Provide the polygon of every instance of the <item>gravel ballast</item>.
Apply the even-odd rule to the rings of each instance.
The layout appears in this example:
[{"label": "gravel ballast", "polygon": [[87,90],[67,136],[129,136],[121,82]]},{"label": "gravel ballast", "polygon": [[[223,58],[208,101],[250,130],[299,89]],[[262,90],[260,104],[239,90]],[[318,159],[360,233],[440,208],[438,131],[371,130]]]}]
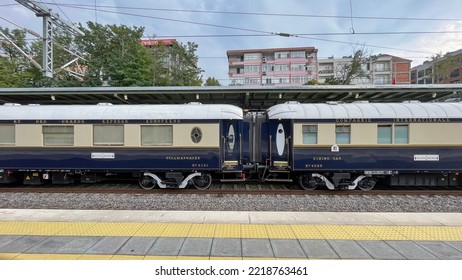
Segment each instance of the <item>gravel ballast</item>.
[{"label": "gravel ballast", "polygon": [[133,194],[69,193],[0,193],[0,208],[29,209],[71,209],[94,210],[166,210],[189,211],[296,211],[322,212],[326,211],[333,212],[462,212],[462,196],[446,196],[432,195],[428,196],[406,195],[293,195],[207,194],[203,195],[187,194]]}]

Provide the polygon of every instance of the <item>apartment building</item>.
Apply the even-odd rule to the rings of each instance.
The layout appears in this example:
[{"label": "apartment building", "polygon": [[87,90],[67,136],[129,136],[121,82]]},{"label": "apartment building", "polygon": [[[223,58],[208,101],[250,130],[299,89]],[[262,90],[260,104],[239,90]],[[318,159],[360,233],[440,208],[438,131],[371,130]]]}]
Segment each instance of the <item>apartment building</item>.
[{"label": "apartment building", "polygon": [[[411,60],[385,54],[380,54],[382,55],[373,56],[370,61],[362,65],[365,75],[362,77],[357,77],[351,80],[349,84],[358,85],[375,85],[398,84],[410,84],[410,68]],[[340,80],[344,79],[343,72],[346,66],[352,63],[353,59],[352,57],[335,58],[331,57],[327,59],[318,59],[319,67],[318,75],[320,84],[326,82],[326,79],[330,77]]]},{"label": "apartment building", "polygon": [[426,61],[421,65],[416,66],[411,69],[411,82],[415,84],[458,84],[462,83],[462,49],[453,52],[449,52],[442,57],[432,61]]},{"label": "apartment building", "polygon": [[411,69],[411,84],[433,84],[433,70],[432,63],[426,60],[423,64],[416,66]]},{"label": "apartment building", "polygon": [[297,47],[293,48],[252,49],[244,50],[231,50],[227,51],[230,85],[278,85],[282,86],[295,85],[302,85],[311,80],[317,80],[318,76],[317,65],[317,49],[310,47]]}]

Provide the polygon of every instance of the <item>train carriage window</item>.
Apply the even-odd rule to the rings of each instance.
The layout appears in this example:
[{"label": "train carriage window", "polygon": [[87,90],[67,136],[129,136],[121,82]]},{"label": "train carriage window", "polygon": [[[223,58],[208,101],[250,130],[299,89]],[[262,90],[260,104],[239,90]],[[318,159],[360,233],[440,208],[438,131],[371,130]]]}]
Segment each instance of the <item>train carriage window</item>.
[{"label": "train carriage window", "polygon": [[302,126],[303,140],[303,144],[317,144],[318,129],[317,125],[304,125]]},{"label": "train carriage window", "polygon": [[15,126],[13,125],[0,125],[0,145],[14,145],[15,143]]},{"label": "train carriage window", "polygon": [[141,128],[141,146],[173,146],[173,125],[142,125]]},{"label": "train carriage window", "polygon": [[96,146],[120,146],[124,145],[124,125],[93,125],[93,144]]},{"label": "train carriage window", "polygon": [[351,126],[349,125],[337,125],[336,128],[336,144],[350,144],[350,138]]},{"label": "train carriage window", "polygon": [[392,125],[378,125],[377,136],[377,143],[380,144],[391,144],[392,142]]},{"label": "train carriage window", "polygon": [[43,146],[74,146],[74,126],[51,125],[47,125],[42,127],[43,139]]},{"label": "train carriage window", "polygon": [[394,143],[397,144],[408,144],[408,125],[395,125],[394,128]]}]

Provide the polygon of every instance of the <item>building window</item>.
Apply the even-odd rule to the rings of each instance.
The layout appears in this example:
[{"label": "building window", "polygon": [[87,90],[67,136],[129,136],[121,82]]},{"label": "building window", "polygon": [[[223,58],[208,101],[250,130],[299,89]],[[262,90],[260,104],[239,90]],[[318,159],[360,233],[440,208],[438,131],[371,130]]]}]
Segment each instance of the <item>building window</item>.
[{"label": "building window", "polygon": [[307,65],[303,64],[298,64],[298,63],[296,64],[291,64],[291,70],[294,71],[305,71],[305,66]]},{"label": "building window", "polygon": [[275,77],[273,81],[275,83],[283,84],[284,83],[290,83],[289,77]]},{"label": "building window", "polygon": [[0,145],[14,145],[15,143],[15,126],[13,125],[0,125]]},{"label": "building window", "polygon": [[305,76],[292,76],[292,83],[296,83],[303,84],[307,82],[307,77]]},{"label": "building window", "polygon": [[259,73],[261,68],[261,66],[259,65],[247,65],[245,66],[244,67],[244,73]]},{"label": "building window", "polygon": [[375,84],[379,84],[377,85],[384,84],[390,84],[390,79],[388,75],[376,75],[375,74],[374,79]]},{"label": "building window", "polygon": [[409,133],[408,125],[395,125],[394,128],[394,143],[397,144],[407,144],[409,143],[408,138],[408,131]]},{"label": "building window", "polygon": [[273,72],[275,68],[274,65],[275,64],[263,64],[262,69],[263,72]]},{"label": "building window", "polygon": [[142,125],[141,128],[141,146],[173,146],[173,125]]},{"label": "building window", "polygon": [[291,57],[294,58],[305,58],[305,51],[293,51],[295,52],[291,52]]},{"label": "building window", "polygon": [[245,81],[245,79],[243,78],[239,78],[237,79],[231,79],[231,85],[244,85]]},{"label": "building window", "polygon": [[43,146],[74,146],[74,126],[61,126],[57,125],[55,126],[42,126],[43,140]]},{"label": "building window", "polygon": [[317,125],[304,125],[302,126],[303,140],[303,144],[317,144],[317,141],[318,129]]},{"label": "building window", "polygon": [[259,78],[245,78],[245,84],[249,84],[254,85],[261,84],[261,79]]},{"label": "building window", "polygon": [[275,58],[280,59],[289,58],[289,52],[275,52]]},{"label": "building window", "polygon": [[378,125],[378,129],[377,142],[379,144],[391,144],[392,142],[392,125]]},{"label": "building window", "polygon": [[289,71],[289,65],[287,64],[276,64],[275,67],[275,71]]},{"label": "building window", "polygon": [[262,56],[262,54],[260,53],[245,53],[244,56],[244,61],[255,60],[261,60]]},{"label": "building window", "polygon": [[265,83],[266,84],[273,84],[272,80],[274,79],[271,77],[267,77],[264,79]]},{"label": "building window", "polygon": [[390,68],[388,63],[386,62],[377,62],[375,65],[375,70],[378,72],[390,71]]},{"label": "building window", "polygon": [[351,126],[349,125],[337,125],[336,128],[336,144],[350,144],[350,138]]},{"label": "building window", "polygon": [[[316,65],[314,64],[310,64],[306,66],[306,70],[309,71],[316,71]],[[330,72],[333,73],[333,70]]]},{"label": "building window", "polygon": [[122,146],[124,143],[124,125],[93,125],[93,144],[96,146]]}]

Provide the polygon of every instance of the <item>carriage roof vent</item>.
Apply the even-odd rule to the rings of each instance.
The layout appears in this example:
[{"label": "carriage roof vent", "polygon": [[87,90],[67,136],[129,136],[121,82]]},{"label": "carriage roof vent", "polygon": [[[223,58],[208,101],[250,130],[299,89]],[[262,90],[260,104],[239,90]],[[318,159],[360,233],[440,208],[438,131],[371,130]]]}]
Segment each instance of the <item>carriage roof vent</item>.
[{"label": "carriage roof vent", "polygon": [[2,105],[7,106],[21,106],[21,104],[17,103],[5,103]]},{"label": "carriage roof vent", "polygon": [[28,104],[28,106],[40,106],[40,104]]},{"label": "carriage roof vent", "polygon": [[298,101],[287,101],[283,104],[300,104],[300,102]]},{"label": "carriage roof vent", "polygon": [[111,106],[114,104],[110,103],[99,103],[96,105],[101,106]]},{"label": "carriage roof vent", "polygon": [[326,101],[326,104],[333,105],[343,104],[345,102],[341,101]]},{"label": "carriage roof vent", "polygon": [[191,102],[187,103],[187,105],[202,105],[202,103],[200,102]]},{"label": "carriage roof vent", "polygon": [[405,101],[401,102],[403,103],[422,103],[420,101],[416,100],[407,100]]},{"label": "carriage roof vent", "polygon": [[461,102],[462,100],[462,98],[450,98],[448,99],[447,99],[443,102]]}]

